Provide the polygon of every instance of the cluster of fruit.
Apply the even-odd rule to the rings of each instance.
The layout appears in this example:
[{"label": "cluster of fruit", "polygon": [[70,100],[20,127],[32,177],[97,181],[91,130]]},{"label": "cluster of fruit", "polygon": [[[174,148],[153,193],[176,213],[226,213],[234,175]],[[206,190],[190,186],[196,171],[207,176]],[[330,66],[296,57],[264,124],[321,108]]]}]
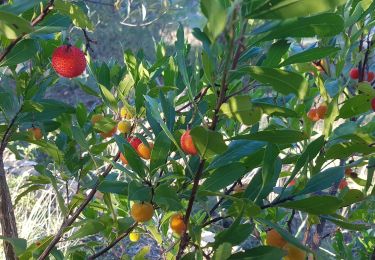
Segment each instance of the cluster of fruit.
[{"label": "cluster of fruit", "polygon": [[[358,80],[359,78],[359,72],[358,68],[354,68],[350,70],[349,74],[350,78],[354,80]],[[369,71],[364,79],[366,81],[371,83],[375,78],[375,73],[373,71]]]},{"label": "cluster of fruit", "polygon": [[321,104],[316,108],[311,108],[309,112],[308,111],[307,116],[311,121],[315,122],[321,119],[324,119],[327,112],[327,106],[325,104]]}]

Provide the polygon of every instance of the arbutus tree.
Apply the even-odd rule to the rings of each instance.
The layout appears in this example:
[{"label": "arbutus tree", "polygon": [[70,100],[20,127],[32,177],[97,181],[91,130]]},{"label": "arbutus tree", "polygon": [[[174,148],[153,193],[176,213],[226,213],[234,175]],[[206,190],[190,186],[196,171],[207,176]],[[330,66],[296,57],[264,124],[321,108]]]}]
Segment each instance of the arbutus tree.
[{"label": "arbutus tree", "polygon": [[[0,219],[5,259],[45,259],[52,255],[58,259],[99,258],[128,236],[134,243],[145,233],[159,243],[162,259],[300,259],[326,257],[320,247],[326,238],[332,238],[331,250],[337,258],[345,259],[353,254],[365,258],[374,257],[373,246],[374,192],[374,109],[373,20],[375,3],[367,0],[261,1],[200,0],[201,11],[206,20],[205,28],[194,28],[193,35],[201,43],[195,54],[180,24],[172,52],[162,43],[156,44],[154,61],[146,61],[141,52],[124,51],[124,62],[98,62],[90,56],[91,44],[101,44],[89,37],[94,28],[83,2],[16,0],[0,6],[1,143],[0,148]],[[50,187],[56,195],[56,206],[64,217],[56,234],[43,234],[32,242],[18,236],[14,204],[27,194]],[[20,158],[19,145],[32,144],[48,156],[34,167],[37,174],[30,177],[12,203],[4,166],[4,151],[8,150]],[[102,101],[92,109],[82,103],[71,105],[46,97],[45,92],[65,77],[88,94]],[[65,32],[73,28],[78,29],[83,39],[73,43]],[[63,250],[58,245],[63,240],[83,241],[80,245]],[[250,237],[255,237],[258,246],[235,249]],[[104,237],[104,243],[86,243],[93,236]],[[151,248],[145,247],[134,258],[142,260]],[[349,230],[354,237],[350,242],[344,239],[342,230]],[[208,242],[203,239],[204,232],[212,232],[215,238]],[[65,188],[72,183],[76,184],[74,192]],[[353,251],[345,249],[348,244]]]}]

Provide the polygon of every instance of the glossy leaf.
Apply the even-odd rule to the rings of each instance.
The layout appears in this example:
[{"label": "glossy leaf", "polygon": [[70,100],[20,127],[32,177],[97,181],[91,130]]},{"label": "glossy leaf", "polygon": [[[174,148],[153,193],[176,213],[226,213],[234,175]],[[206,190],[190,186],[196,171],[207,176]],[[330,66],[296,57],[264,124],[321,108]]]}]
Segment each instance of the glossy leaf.
[{"label": "glossy leaf", "polygon": [[217,154],[221,154],[226,151],[227,147],[223,139],[223,137],[220,133],[213,131],[207,129],[202,127],[196,127],[192,129],[190,133],[193,139],[196,148],[201,156],[201,157],[206,158],[211,158]]},{"label": "glossy leaf", "polygon": [[25,39],[16,44],[16,45],[9,53],[5,58],[5,59],[0,62],[0,67],[3,66],[13,66],[23,62],[27,61],[33,57],[34,57],[38,49],[37,48],[37,44],[35,40],[29,39]]},{"label": "glossy leaf", "polygon": [[167,135],[163,132],[160,132],[155,141],[154,147],[151,152],[150,169],[152,173],[160,167],[165,164],[167,159],[171,144],[171,142]]},{"label": "glossy leaf", "polygon": [[285,129],[281,129],[279,130],[266,130],[249,134],[241,135],[231,138],[233,140],[243,139],[250,140],[254,140],[268,142],[278,144],[283,144],[294,143],[302,141],[308,138],[306,134],[302,132],[294,130]]},{"label": "glossy leaf", "polygon": [[227,21],[227,16],[225,8],[220,0],[202,0],[201,3],[201,9],[203,13],[207,19],[207,23],[206,27],[211,40],[214,41],[221,33],[224,29]]},{"label": "glossy leaf", "polygon": [[285,202],[278,205],[278,206],[293,209],[299,210],[304,212],[316,215],[323,214],[329,214],[333,213],[339,208],[341,203],[343,201],[333,196],[314,196],[312,197],[311,197],[294,201]]},{"label": "glossy leaf", "polygon": [[251,125],[259,121],[261,117],[262,112],[259,108],[252,105],[248,96],[234,96],[221,106],[220,111],[223,114],[230,118],[236,119],[238,121],[246,125]]},{"label": "glossy leaf", "polygon": [[360,115],[361,114],[371,110],[371,97],[367,95],[363,94],[359,94],[346,100],[343,105],[340,109],[339,117],[346,119],[349,118]]},{"label": "glossy leaf", "polygon": [[6,38],[11,39],[15,39],[20,36],[31,32],[33,29],[29,21],[26,20],[21,17],[18,16],[8,12],[0,11],[0,34],[3,34]]},{"label": "glossy leaf", "polygon": [[54,3],[54,7],[61,13],[66,15],[70,17],[74,25],[81,28],[86,29],[86,28],[93,31],[94,27],[90,20],[87,16],[79,6],[73,3],[64,1],[62,0],[55,0]]},{"label": "glossy leaf", "polygon": [[239,252],[232,255],[229,259],[230,260],[263,260],[276,259],[280,259],[284,256],[286,255],[286,251],[275,247],[269,246],[260,246],[246,250],[243,252]]},{"label": "glossy leaf", "polygon": [[280,67],[286,66],[291,64],[309,62],[319,60],[319,59],[331,56],[337,53],[340,49],[341,48],[331,47],[320,47],[316,48],[313,48],[291,56],[281,63],[279,66]]},{"label": "glossy leaf", "polygon": [[297,95],[299,99],[304,99],[306,94],[308,85],[306,79],[301,75],[294,72],[287,71],[279,69],[253,66],[248,69],[248,71],[251,77],[264,84],[270,85],[275,91],[279,92],[284,95],[293,94]]}]

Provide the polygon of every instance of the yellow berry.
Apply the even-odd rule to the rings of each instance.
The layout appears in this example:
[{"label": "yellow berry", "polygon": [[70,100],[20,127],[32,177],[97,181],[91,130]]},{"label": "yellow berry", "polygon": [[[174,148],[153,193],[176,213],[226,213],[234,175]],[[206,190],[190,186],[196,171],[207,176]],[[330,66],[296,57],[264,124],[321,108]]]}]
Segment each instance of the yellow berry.
[{"label": "yellow berry", "polygon": [[123,120],[124,121],[120,121],[118,124],[118,127],[117,127],[120,132],[121,133],[125,134],[129,132],[131,128],[131,124],[127,121]]},{"label": "yellow berry", "polygon": [[132,232],[129,234],[129,238],[131,242],[137,242],[140,238],[140,234],[138,233]]},{"label": "yellow berry", "polygon": [[126,119],[130,119],[134,116],[132,114],[127,107],[122,107],[120,111],[120,113],[121,117]]}]

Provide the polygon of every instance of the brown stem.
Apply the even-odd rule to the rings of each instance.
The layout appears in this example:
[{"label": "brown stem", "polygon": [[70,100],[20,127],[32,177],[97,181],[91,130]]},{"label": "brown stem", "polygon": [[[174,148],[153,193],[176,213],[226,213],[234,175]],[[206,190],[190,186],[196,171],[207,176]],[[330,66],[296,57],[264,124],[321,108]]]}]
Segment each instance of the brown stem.
[{"label": "brown stem", "polygon": [[[37,17],[31,22],[31,26],[33,26],[33,27],[42,21],[53,8],[54,0],[50,0],[49,2],[38,17]],[[4,60],[4,59],[15,46],[18,42],[22,40],[25,35],[24,33],[23,35],[21,35],[10,43],[1,54],[0,57],[0,62]]]},{"label": "brown stem", "polygon": [[[100,178],[101,179],[105,178],[110,172],[114,166],[111,164],[107,166],[107,167],[86,198],[79,207],[72,215],[71,217],[66,219],[61,225],[59,230],[52,240],[48,246],[43,252],[39,258],[38,257],[39,260],[46,259],[51,251],[54,247],[60,240],[63,235],[66,228],[73,224],[80,214],[93,198],[101,182]],[[120,152],[118,152],[114,159],[114,163],[118,160],[120,156]]]},{"label": "brown stem", "polygon": [[131,232],[137,227],[138,223],[139,222],[134,222],[126,231],[119,236],[111,243],[107,246],[98,252],[88,257],[88,260],[91,260],[96,258],[102,255],[108,251],[112,248],[119,242],[124,238],[130,234],[130,232]]},{"label": "brown stem", "polygon": [[[199,94],[197,94],[194,98],[194,102],[199,102],[206,94],[209,88],[209,86],[204,87],[202,90],[201,90]],[[192,102],[189,102],[182,107],[176,110],[176,112],[181,112],[185,109],[192,105]]]}]

